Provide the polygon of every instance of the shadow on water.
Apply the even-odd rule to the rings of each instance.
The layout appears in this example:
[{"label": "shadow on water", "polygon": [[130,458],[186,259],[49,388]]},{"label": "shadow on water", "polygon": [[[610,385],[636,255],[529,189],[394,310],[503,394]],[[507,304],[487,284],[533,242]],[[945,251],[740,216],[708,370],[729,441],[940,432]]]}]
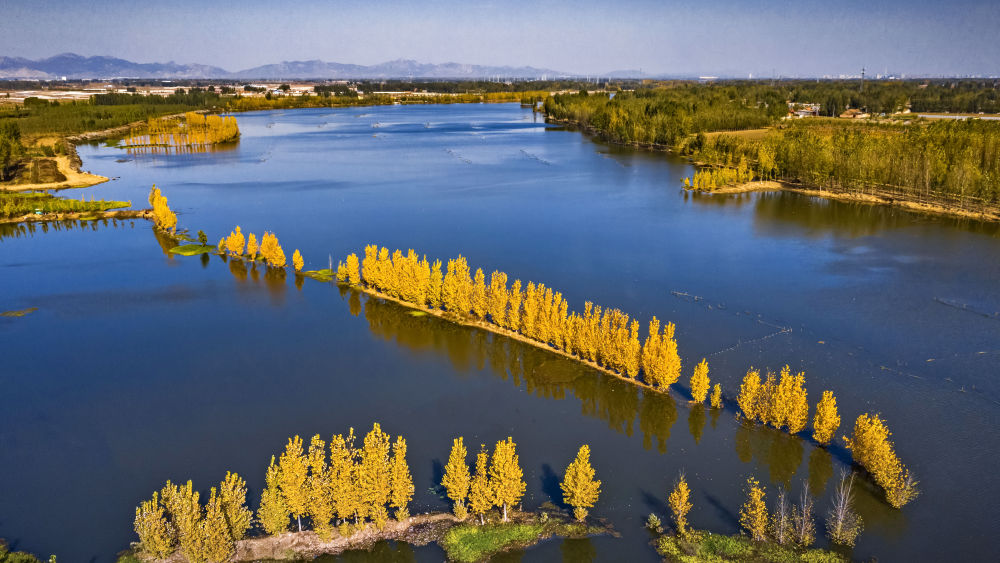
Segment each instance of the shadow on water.
[{"label": "shadow on water", "polygon": [[[659,453],[667,454],[671,430],[678,417],[677,401],[669,395],[649,392],[566,359],[480,329],[459,326],[435,317],[413,315],[411,309],[365,295],[363,305],[364,316],[373,334],[400,345],[415,354],[435,354],[448,358],[454,368],[463,376],[487,367],[493,375],[511,383],[538,397],[559,400],[572,396],[580,400],[582,414],[605,421],[616,432],[632,437],[637,417],[644,450],[652,450],[654,442]],[[833,482],[834,468],[850,462],[839,449],[833,453],[801,437],[761,425],[745,425],[727,417],[735,427],[734,446],[736,458],[744,464],[755,464],[767,470],[770,482],[794,492],[799,490],[798,476],[808,481],[813,495],[820,496]],[[906,523],[904,515],[886,503],[882,492],[866,478],[857,490],[857,508],[869,526],[891,537],[904,534]],[[726,409],[708,409],[703,405],[686,405],[688,409],[688,430],[697,444],[702,438],[706,423],[706,411],[710,411],[714,429],[722,410],[730,411],[733,407],[727,404]],[[554,501],[559,499],[558,483],[551,467],[542,466],[543,492]],[[360,302],[361,296],[356,291],[343,289],[341,294],[351,303]],[[719,504],[715,507],[726,520],[737,520],[728,507]],[[810,449],[806,476],[799,475],[807,447]],[[647,494],[646,502],[652,509],[660,502],[655,495]]]},{"label": "shadow on water", "polygon": [[923,223],[931,223],[964,231],[1000,237],[1000,224],[975,220],[925,214],[887,205],[883,205],[833,200],[787,191],[769,191],[737,194],[713,194],[698,192],[685,192],[684,200],[697,205],[721,208],[738,208],[753,204],[754,230],[761,234],[783,237],[822,237],[830,234],[850,238],[876,235],[882,232],[909,227]]}]

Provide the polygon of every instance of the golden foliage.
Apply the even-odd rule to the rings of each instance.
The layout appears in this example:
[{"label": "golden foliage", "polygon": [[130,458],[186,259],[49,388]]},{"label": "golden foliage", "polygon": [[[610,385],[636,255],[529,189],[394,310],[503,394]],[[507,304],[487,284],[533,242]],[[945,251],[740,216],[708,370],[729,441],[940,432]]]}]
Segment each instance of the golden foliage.
[{"label": "golden foliage", "polygon": [[823,392],[822,397],[817,406],[813,422],[813,437],[821,445],[828,445],[831,441],[840,425],[841,419],[838,413],[835,396],[828,390]]},{"label": "golden foliage", "polygon": [[258,509],[257,518],[268,535],[276,535],[287,531],[290,512],[280,488],[282,479],[280,467],[276,463],[273,455],[267,471],[265,488],[262,492],[260,505]]},{"label": "golden foliage", "polygon": [[675,484],[675,486],[668,498],[668,503],[671,509],[678,534],[682,536],[686,535],[688,530],[688,523],[686,517],[693,505],[690,501],[690,491],[685,476],[681,474]]},{"label": "golden foliage", "polygon": [[167,198],[163,196],[160,190],[153,185],[150,192],[149,198],[149,202],[152,207],[155,226],[161,230],[176,232],[177,216],[169,207]]},{"label": "golden foliage", "polygon": [[751,477],[747,481],[747,499],[740,511],[740,524],[750,535],[754,541],[766,541],[769,519],[764,499],[765,491],[756,479]]},{"label": "golden foliage", "polygon": [[520,466],[515,444],[510,436],[506,440],[498,441],[492,455],[489,471],[489,484],[493,497],[493,504],[502,508],[504,522],[508,519],[508,507],[518,503],[525,492],[526,484],[523,480],[523,472]]},{"label": "golden foliage", "polygon": [[473,289],[471,298],[472,310],[476,318],[485,320],[488,310],[487,289],[485,283],[485,276],[481,268],[476,270],[473,282]]},{"label": "golden foliage", "polygon": [[352,518],[357,522],[361,517],[362,503],[360,489],[357,482],[357,473],[355,461],[356,453],[354,447],[355,438],[353,428],[351,428],[346,438],[340,434],[333,436],[330,443],[330,484],[333,503],[338,518],[345,520]]},{"label": "golden foliage", "polygon": [[717,383],[713,386],[710,400],[710,404],[713,409],[717,409],[722,408],[722,397],[721,384]]},{"label": "golden foliage", "polygon": [[246,254],[252,261],[256,260],[256,256],[259,249],[259,246],[255,236],[252,232],[247,235],[246,250]]},{"label": "golden foliage", "polygon": [[295,272],[300,272],[304,264],[303,259],[298,249],[295,249],[293,253],[292,261]]},{"label": "golden foliage", "polygon": [[280,478],[280,490],[290,514],[297,519],[299,531],[302,531],[301,517],[308,514],[307,510],[309,502],[308,473],[308,460],[304,454],[303,443],[299,435],[289,439],[284,451],[279,458]]},{"label": "golden foliage", "polygon": [[235,545],[227,524],[223,507],[222,501],[214,486],[211,490],[204,517],[199,524],[203,554],[205,560],[218,563],[227,562],[235,552]]},{"label": "golden foliage", "polygon": [[709,370],[707,360],[703,358],[701,362],[695,366],[694,372],[690,381],[690,386],[693,399],[699,403],[703,403],[707,396],[710,384],[709,375],[708,377]]},{"label": "golden foliage", "polygon": [[467,451],[464,445],[463,437],[459,437],[453,440],[453,445],[451,449],[442,482],[447,492],[448,497],[454,502],[454,513],[457,518],[463,519],[467,516],[466,499],[469,493],[470,483],[470,471],[466,460]]},{"label": "golden foliage", "polygon": [[205,115],[194,112],[186,112],[181,119],[166,118],[148,119],[144,133],[134,129],[128,137],[121,141],[120,145],[126,148],[151,147],[196,148],[209,146],[213,144],[235,141],[240,135],[236,118],[231,116]]},{"label": "golden foliage", "polygon": [[352,253],[346,258],[347,280],[351,285],[358,285],[360,282],[360,278],[359,261],[357,255]]},{"label": "golden foliage", "polygon": [[388,518],[386,504],[389,500],[391,490],[390,485],[390,440],[389,435],[382,431],[379,423],[374,423],[373,428],[364,438],[359,461],[358,473],[361,497],[368,513],[378,529],[382,529]]},{"label": "golden foliage", "polygon": [[151,500],[144,501],[136,509],[134,524],[135,533],[139,536],[141,550],[150,556],[159,559],[164,558],[174,551],[174,537],[176,532],[167,520],[164,507],[160,504],[158,492],[154,492]]},{"label": "golden foliage", "polygon": [[270,266],[276,268],[284,268],[286,265],[286,258],[277,238],[273,233],[265,232],[262,236],[260,247],[260,253],[263,260]]},{"label": "golden foliage", "polygon": [[330,469],[326,456],[326,444],[318,434],[312,437],[307,455],[309,470],[308,484],[309,494],[307,510],[313,525],[313,529],[322,540],[327,541],[331,539],[333,527],[331,523],[334,517],[334,506],[330,480]]},{"label": "golden foliage", "polygon": [[867,469],[877,484],[885,490],[888,502],[895,508],[900,508],[915,498],[918,494],[916,482],[898,458],[890,438],[891,434],[878,414],[872,415],[867,413],[859,416],[856,420],[851,438],[845,437],[847,448],[851,450],[853,459]]},{"label": "golden foliage", "polygon": [[758,402],[758,397],[761,393],[761,388],[760,371],[751,367],[747,372],[741,384],[737,398],[737,404],[744,417],[751,422],[759,419],[757,406]]},{"label": "golden foliage", "polygon": [[245,239],[240,227],[238,224],[226,239],[226,248],[231,255],[236,256],[240,256],[243,254],[245,243]]},{"label": "golden foliage", "polygon": [[563,495],[564,502],[574,507],[574,515],[578,521],[583,521],[588,513],[588,509],[597,502],[600,491],[601,481],[594,479],[595,471],[590,462],[590,449],[588,445],[583,445],[579,450],[576,457],[566,469],[564,478],[560,485]]},{"label": "golden foliage", "polygon": [[389,501],[391,506],[396,509],[395,518],[401,521],[406,519],[409,515],[407,506],[412,498],[414,491],[413,481],[406,460],[407,445],[405,439],[399,435],[392,448],[392,457],[390,471],[390,490]]},{"label": "golden foliage", "polygon": [[227,471],[225,479],[219,484],[219,494],[221,505],[230,534],[235,542],[244,538],[251,525],[253,515],[246,505],[246,497],[247,491],[245,482],[238,474]]},{"label": "golden foliage", "polygon": [[469,495],[469,508],[473,514],[479,516],[481,524],[484,522],[484,516],[494,505],[494,499],[491,489],[491,485],[487,465],[488,454],[485,450],[485,445],[481,445],[481,450],[477,455],[475,467],[475,472],[471,480]]}]

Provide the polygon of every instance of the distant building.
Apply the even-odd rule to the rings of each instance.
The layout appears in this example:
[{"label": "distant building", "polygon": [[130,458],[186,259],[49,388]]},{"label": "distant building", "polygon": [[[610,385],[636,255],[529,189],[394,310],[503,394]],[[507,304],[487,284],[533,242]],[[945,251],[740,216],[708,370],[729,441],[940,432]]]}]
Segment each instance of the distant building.
[{"label": "distant building", "polygon": [[868,118],[869,114],[862,111],[858,109],[848,109],[839,116],[840,118],[851,119],[861,119]]},{"label": "distant building", "polygon": [[802,103],[788,102],[788,118],[795,118],[816,117],[820,116],[821,104],[815,103]]}]

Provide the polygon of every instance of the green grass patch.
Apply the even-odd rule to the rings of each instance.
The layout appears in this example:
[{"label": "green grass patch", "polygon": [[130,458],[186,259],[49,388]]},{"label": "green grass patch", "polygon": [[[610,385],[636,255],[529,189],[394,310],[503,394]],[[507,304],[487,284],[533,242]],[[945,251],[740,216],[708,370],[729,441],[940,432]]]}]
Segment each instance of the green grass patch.
[{"label": "green grass patch", "polygon": [[334,277],[334,272],[330,269],[322,269],[320,270],[314,270],[304,271],[300,272],[302,275],[318,281],[325,282],[330,282]]},{"label": "green grass patch", "polygon": [[97,212],[132,206],[131,202],[125,201],[69,199],[57,197],[48,193],[34,192],[0,192],[0,218],[12,218],[32,214],[62,213],[73,212]]},{"label": "green grass patch", "polygon": [[0,317],[8,317],[17,318],[26,316],[26,315],[37,311],[37,307],[32,307],[20,310],[0,312]]},{"label": "green grass patch", "polygon": [[450,560],[468,563],[482,561],[493,555],[510,548],[532,545],[542,538],[544,526],[540,524],[509,523],[507,524],[488,524],[481,526],[473,524],[464,524],[451,528],[445,535],[441,543]]},{"label": "green grass patch", "polygon": [[186,244],[172,247],[169,252],[185,256],[193,256],[215,251],[216,247],[211,245],[191,244]]},{"label": "green grass patch", "polygon": [[832,551],[820,549],[803,549],[795,546],[778,544],[769,542],[754,542],[748,537],[740,535],[728,536],[701,531],[697,531],[684,538],[670,534],[661,536],[655,540],[656,551],[668,562],[675,563],[843,563],[850,560]]}]

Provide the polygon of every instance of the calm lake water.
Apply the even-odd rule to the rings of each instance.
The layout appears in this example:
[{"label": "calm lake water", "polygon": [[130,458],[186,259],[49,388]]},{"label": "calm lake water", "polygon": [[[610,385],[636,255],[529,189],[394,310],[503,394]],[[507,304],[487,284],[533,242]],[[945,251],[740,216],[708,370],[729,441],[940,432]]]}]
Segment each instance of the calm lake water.
[{"label": "calm lake water", "polygon": [[[731,399],[748,367],[804,370],[813,406],[825,388],[837,394],[845,434],[860,413],[880,411],[893,431],[899,455],[921,481],[922,496],[899,512],[866,482],[857,501],[866,526],[853,556],[888,561],[991,560],[1000,548],[1000,486],[993,461],[1000,446],[1000,237],[996,226],[923,216],[890,208],[838,203],[787,193],[710,196],[685,194],[678,186],[692,168],[679,158],[603,145],[578,133],[551,126],[516,104],[321,109],[238,114],[243,139],[232,149],[192,155],[132,155],[104,146],[81,146],[84,168],[116,180],[70,194],[144,202],[153,182],[167,195],[182,228],[205,231],[213,243],[239,223],[244,232],[275,231],[289,256],[298,247],[313,270],[373,243],[443,258],[464,254],[472,265],[558,288],[578,311],[586,300],[621,309],[645,322],[653,315],[676,322],[685,380],[702,356]],[[755,475],[773,493],[783,484],[796,494],[805,480],[819,496],[816,509],[826,512],[836,475],[851,459],[841,447],[827,451],[782,433],[738,425],[731,405],[722,413],[688,408],[682,387],[672,398],[640,390],[538,349],[430,318],[320,282],[269,278],[221,260],[166,256],[148,222],[40,226],[0,231],[0,311],[38,307],[24,318],[0,318],[0,377],[5,401],[0,413],[0,534],[19,548],[68,561],[109,561],[132,540],[133,507],[170,478],[206,491],[232,469],[247,477],[255,509],[270,455],[281,451],[287,437],[367,430],[378,420],[389,433],[407,436],[416,489],[412,512],[448,509],[435,490],[453,437],[463,435],[470,449],[513,435],[527,481],[526,509],[559,498],[558,478],[581,444],[588,443],[604,491],[593,514],[611,520],[623,537],[549,543],[502,558],[506,561],[657,561],[642,523],[651,511],[664,516],[670,483],[684,470],[693,490],[692,525],[724,533],[736,533],[744,480]],[[386,544],[348,559],[441,561],[441,550]]]}]

